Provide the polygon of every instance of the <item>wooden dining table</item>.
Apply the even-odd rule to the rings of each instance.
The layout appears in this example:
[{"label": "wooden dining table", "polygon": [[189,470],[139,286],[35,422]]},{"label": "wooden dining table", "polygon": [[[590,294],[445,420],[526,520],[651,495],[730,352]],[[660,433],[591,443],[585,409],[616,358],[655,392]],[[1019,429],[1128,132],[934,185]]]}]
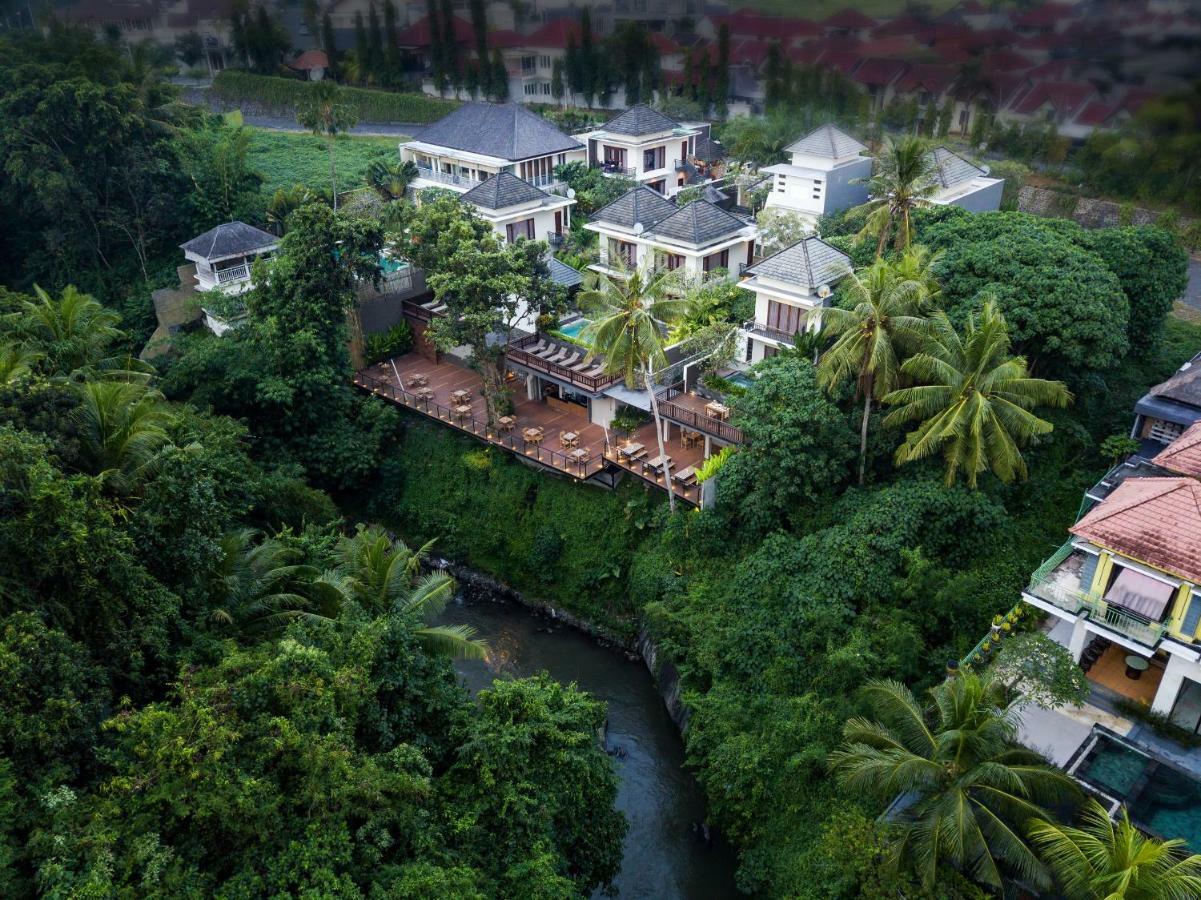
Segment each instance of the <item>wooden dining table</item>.
[{"label": "wooden dining table", "polygon": [[470,401],[470,391],[459,389],[452,392],[450,396],[453,402],[458,405],[467,405]]},{"label": "wooden dining table", "polygon": [[625,446],[619,447],[619,454],[623,457],[629,459],[635,457],[636,455],[644,450],[643,445],[638,443],[632,443]]},{"label": "wooden dining table", "polygon": [[709,403],[705,407],[706,413],[712,418],[724,421],[729,417],[729,409],[725,404],[714,401]]}]

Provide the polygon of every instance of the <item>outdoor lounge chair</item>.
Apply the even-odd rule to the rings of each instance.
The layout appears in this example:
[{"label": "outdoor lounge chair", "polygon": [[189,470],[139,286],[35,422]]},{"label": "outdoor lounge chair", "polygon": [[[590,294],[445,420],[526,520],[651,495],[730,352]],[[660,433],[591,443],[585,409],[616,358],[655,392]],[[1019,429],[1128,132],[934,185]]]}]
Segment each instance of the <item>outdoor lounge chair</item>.
[{"label": "outdoor lounge chair", "polygon": [[529,347],[523,348],[526,352],[531,354],[536,355],[549,347],[545,339],[540,339],[537,343]]},{"label": "outdoor lounge chair", "polygon": [[582,357],[580,353],[572,353],[567,357],[558,361],[558,365],[559,365],[565,368],[570,368],[579,362]]},{"label": "outdoor lounge chair", "polygon": [[550,362],[557,362],[566,356],[570,351],[565,347],[553,346],[548,352],[541,354],[542,358]]},{"label": "outdoor lounge chair", "polygon": [[569,368],[576,372],[581,372],[594,366],[596,361],[588,360],[586,356],[581,362],[571,365]]}]

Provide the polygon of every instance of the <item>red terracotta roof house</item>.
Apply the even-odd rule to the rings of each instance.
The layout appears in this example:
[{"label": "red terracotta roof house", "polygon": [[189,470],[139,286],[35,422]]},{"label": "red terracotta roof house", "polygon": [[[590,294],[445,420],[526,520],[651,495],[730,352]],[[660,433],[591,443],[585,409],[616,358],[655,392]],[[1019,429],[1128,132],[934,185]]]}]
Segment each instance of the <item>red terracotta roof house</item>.
[{"label": "red terracotta roof house", "polygon": [[845,75],[850,75],[859,65],[861,58],[857,53],[849,51],[838,51],[830,50],[821,55],[818,61],[819,66],[838,71]]},{"label": "red terracotta roof house", "polygon": [[1114,104],[1098,101],[1093,101],[1086,104],[1074,120],[1077,124],[1093,128],[1102,127],[1111,119],[1114,114],[1120,111],[1120,107]]},{"label": "red terracotta roof house", "polygon": [[904,73],[907,64],[899,60],[876,58],[869,58],[863,60],[855,70],[852,79],[858,83],[870,86],[885,87],[891,84]]},{"label": "red terracotta roof house", "polygon": [[803,19],[767,15],[748,10],[739,10],[729,15],[712,15],[708,17],[712,23],[715,31],[723,24],[728,25],[732,37],[748,37],[764,39],[777,39],[788,42],[800,39],[820,36],[824,32],[816,23]]},{"label": "red terracotta roof house", "polygon": [[1056,3],[1048,3],[1038,7],[1014,13],[1011,18],[1013,25],[1018,28],[1035,31],[1045,31],[1054,29],[1059,22],[1074,15],[1072,9]]},{"label": "red terracotta roof house", "polygon": [[840,29],[855,30],[870,29],[878,24],[876,20],[855,9],[847,8],[833,14],[820,22],[828,29]]},{"label": "red terracotta roof house", "polygon": [[308,71],[329,68],[329,60],[325,52],[320,49],[311,49],[303,52],[288,66],[297,71]]},{"label": "red terracotta roof house", "polygon": [[649,36],[651,42],[661,55],[674,55],[680,53],[682,49],[679,44],[662,34],[657,32],[650,32]]},{"label": "red terracotta roof house", "polygon": [[986,72],[1012,72],[1028,70],[1033,65],[1032,61],[1026,56],[1019,54],[1007,49],[998,49],[987,52],[983,57],[981,63],[981,69]]},{"label": "red terracotta roof house", "polygon": [[872,30],[872,38],[881,38],[910,35],[914,35],[928,27],[928,23],[913,16],[904,15],[883,23]]},{"label": "red terracotta roof house", "polygon": [[514,30],[508,29],[501,29],[488,32],[488,46],[493,49],[515,49],[530,46],[528,37]]},{"label": "red terracotta roof house", "polygon": [[893,37],[884,39],[877,39],[862,43],[857,49],[864,58],[873,57],[880,57],[885,58],[911,56],[925,51],[918,43],[909,37]]},{"label": "red terracotta roof house", "polygon": [[1058,118],[1071,119],[1088,102],[1096,97],[1096,90],[1092,85],[1074,82],[1045,82],[1036,84],[1013,105],[1012,112],[1021,115],[1031,115],[1048,105],[1053,108]]},{"label": "red terracotta roof house", "polygon": [[1068,81],[1075,67],[1075,62],[1067,59],[1054,59],[1035,66],[1027,71],[1027,76],[1036,82],[1061,82]]},{"label": "red terracotta roof house", "polygon": [[1169,471],[1201,479],[1201,421],[1192,425],[1155,457],[1152,462]]},{"label": "red terracotta roof house", "polygon": [[1145,477],[1127,479],[1071,528],[1071,533],[1107,549],[1196,583],[1201,582],[1201,482],[1189,477]]},{"label": "red terracotta roof house", "polygon": [[956,67],[936,64],[915,63],[911,65],[896,84],[896,91],[905,93],[924,90],[936,96],[945,93],[956,81],[959,71]]}]

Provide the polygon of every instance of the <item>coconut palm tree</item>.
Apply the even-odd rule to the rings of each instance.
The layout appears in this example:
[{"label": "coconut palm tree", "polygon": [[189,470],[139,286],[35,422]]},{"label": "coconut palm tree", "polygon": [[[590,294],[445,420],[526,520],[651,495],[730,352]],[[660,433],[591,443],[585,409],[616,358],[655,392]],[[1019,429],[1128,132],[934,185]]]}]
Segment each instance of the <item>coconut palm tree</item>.
[{"label": "coconut palm tree", "polygon": [[[614,278],[600,273],[589,288],[581,292],[577,300],[580,309],[590,319],[580,338],[590,346],[587,360],[602,356],[606,374],[621,374],[630,389],[637,389],[640,376],[649,394],[660,458],[666,460],[659,409],[654,387],[654,375],[668,364],[664,350],[667,325],[681,318],[689,309],[689,301],[678,293],[669,293],[668,289],[680,284],[675,272],[660,271],[647,274],[637,269]],[[671,486],[670,465],[664,468],[670,510],[675,511],[674,493]]]},{"label": "coconut palm tree", "polygon": [[422,623],[443,609],[456,590],[456,583],[446,572],[436,571],[422,575],[420,570],[434,541],[414,550],[398,540],[394,541],[378,528],[362,529],[352,537],[344,537],[338,544],[339,564],[333,573],[327,574],[326,581],[336,586],[346,598],[352,599],[368,612],[377,615],[397,615],[410,624],[411,631],[428,652],[459,658],[483,659],[488,645],[474,637],[475,631],[469,626],[430,626]]},{"label": "coconut palm tree", "polygon": [[0,343],[0,385],[9,385],[30,374],[33,367],[40,358],[40,354],[30,350],[21,344],[9,342]]},{"label": "coconut palm tree", "polygon": [[1026,476],[1026,467],[1019,448],[1034,436],[1051,432],[1052,425],[1029,411],[1038,406],[1067,407],[1073,397],[1062,383],[1028,377],[1025,358],[1009,356],[1010,340],[1005,319],[991,298],[985,304],[979,320],[969,319],[962,338],[941,311],[932,320],[932,337],[923,350],[904,362],[900,371],[919,384],[890,392],[883,401],[899,406],[884,419],[887,426],[921,421],[895,453],[899,465],[942,451],[947,464],[946,481],[952,485],[962,471],[973,489],[981,472],[991,471],[1006,483]]},{"label": "coconut palm tree", "polygon": [[895,248],[900,250],[910,246],[912,239],[911,214],[914,209],[930,205],[930,198],[937,190],[937,184],[933,176],[933,164],[924,141],[919,137],[910,135],[899,139],[889,138],[883,153],[879,158],[877,171],[866,181],[871,199],[849,211],[852,215],[866,213],[867,218],[864,226],[857,236],[858,241],[870,236],[877,239],[876,258],[880,259],[895,227]]},{"label": "coconut palm tree", "polygon": [[1002,866],[1039,885],[1048,883],[1045,870],[1023,835],[1022,828],[1029,820],[1048,818],[1041,805],[1073,796],[1078,792],[1070,776],[1044,763],[1040,756],[1016,744],[1017,704],[1006,702],[1003,685],[968,672],[932,688],[930,705],[922,705],[906,687],[893,681],[873,681],[864,690],[875,719],[851,718],[844,727],[845,745],[831,755],[831,763],[842,785],[852,792],[883,801],[896,801],[894,851],[898,861],[914,867],[928,885],[935,884],[940,868],[949,864],[992,888],[1000,888]]},{"label": "coconut palm tree", "polygon": [[830,392],[854,378],[857,395],[864,403],[860,434],[859,484],[864,484],[869,423],[873,400],[880,400],[897,387],[901,371],[901,359],[906,353],[916,351],[929,333],[929,320],[921,314],[930,292],[930,282],[903,277],[898,272],[912,271],[918,264],[903,260],[897,263],[879,259],[860,273],[851,272],[846,277],[844,290],[850,306],[835,306],[823,310],[821,320],[824,335],[835,338],[833,345],[822,355],[818,365],[818,382]]},{"label": "coconut palm tree", "polygon": [[166,430],[172,418],[163,404],[161,395],[133,383],[118,381],[86,382],[79,387],[81,404],[74,414],[79,433],[81,454],[91,473],[101,477],[122,493],[134,490],[160,449],[170,440]]},{"label": "coconut palm tree", "polygon": [[73,286],[66,286],[57,299],[35,284],[36,301],[25,301],[15,327],[27,337],[30,347],[43,354],[45,363],[52,374],[67,375],[101,366],[105,361],[109,346],[124,336],[118,327],[119,315],[103,306],[90,295],[80,292]]},{"label": "coconut palm tree", "polygon": [[1031,839],[1055,877],[1058,885],[1068,897],[1078,900],[1190,900],[1201,896],[1201,855],[1189,854],[1182,838],[1162,841],[1147,837],[1131,824],[1128,812],[1123,807],[1116,823],[1097,802],[1090,798],[1081,812],[1082,825],[1078,828],[1039,820],[1030,826]]},{"label": "coconut palm tree", "polygon": [[404,197],[408,187],[420,174],[414,161],[389,161],[382,159],[376,159],[368,167],[364,176],[367,184],[374,189],[386,200],[398,200]]},{"label": "coconut palm tree", "polygon": [[299,124],[326,140],[330,166],[332,205],[335,212],[338,206],[335,154],[335,137],[353,128],[357,121],[357,113],[344,101],[341,89],[332,80],[323,80],[309,86],[307,96],[298,110],[296,118]]},{"label": "coconut palm tree", "polygon": [[274,538],[259,539],[259,533],[253,529],[242,529],[225,534],[219,541],[221,557],[210,579],[209,594],[217,601],[210,615],[214,622],[237,627],[242,632],[273,631],[294,619],[327,620],[337,611],[336,600],[319,580],[320,571],[315,567],[298,563],[302,553]]}]

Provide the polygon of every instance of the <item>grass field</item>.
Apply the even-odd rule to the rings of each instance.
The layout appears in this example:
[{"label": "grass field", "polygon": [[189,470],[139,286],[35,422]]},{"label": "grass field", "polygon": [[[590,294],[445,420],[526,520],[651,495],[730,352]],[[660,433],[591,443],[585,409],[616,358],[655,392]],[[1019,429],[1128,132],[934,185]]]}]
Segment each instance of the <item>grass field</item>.
[{"label": "grass field", "polygon": [[[264,176],[263,192],[269,194],[280,188],[300,184],[329,189],[329,164],[325,140],[312,135],[250,128],[251,137],[249,154],[251,166]],[[394,137],[374,137],[340,136],[334,141],[339,192],[363,186],[364,172],[371,161],[378,158],[396,159],[399,139]]]}]

